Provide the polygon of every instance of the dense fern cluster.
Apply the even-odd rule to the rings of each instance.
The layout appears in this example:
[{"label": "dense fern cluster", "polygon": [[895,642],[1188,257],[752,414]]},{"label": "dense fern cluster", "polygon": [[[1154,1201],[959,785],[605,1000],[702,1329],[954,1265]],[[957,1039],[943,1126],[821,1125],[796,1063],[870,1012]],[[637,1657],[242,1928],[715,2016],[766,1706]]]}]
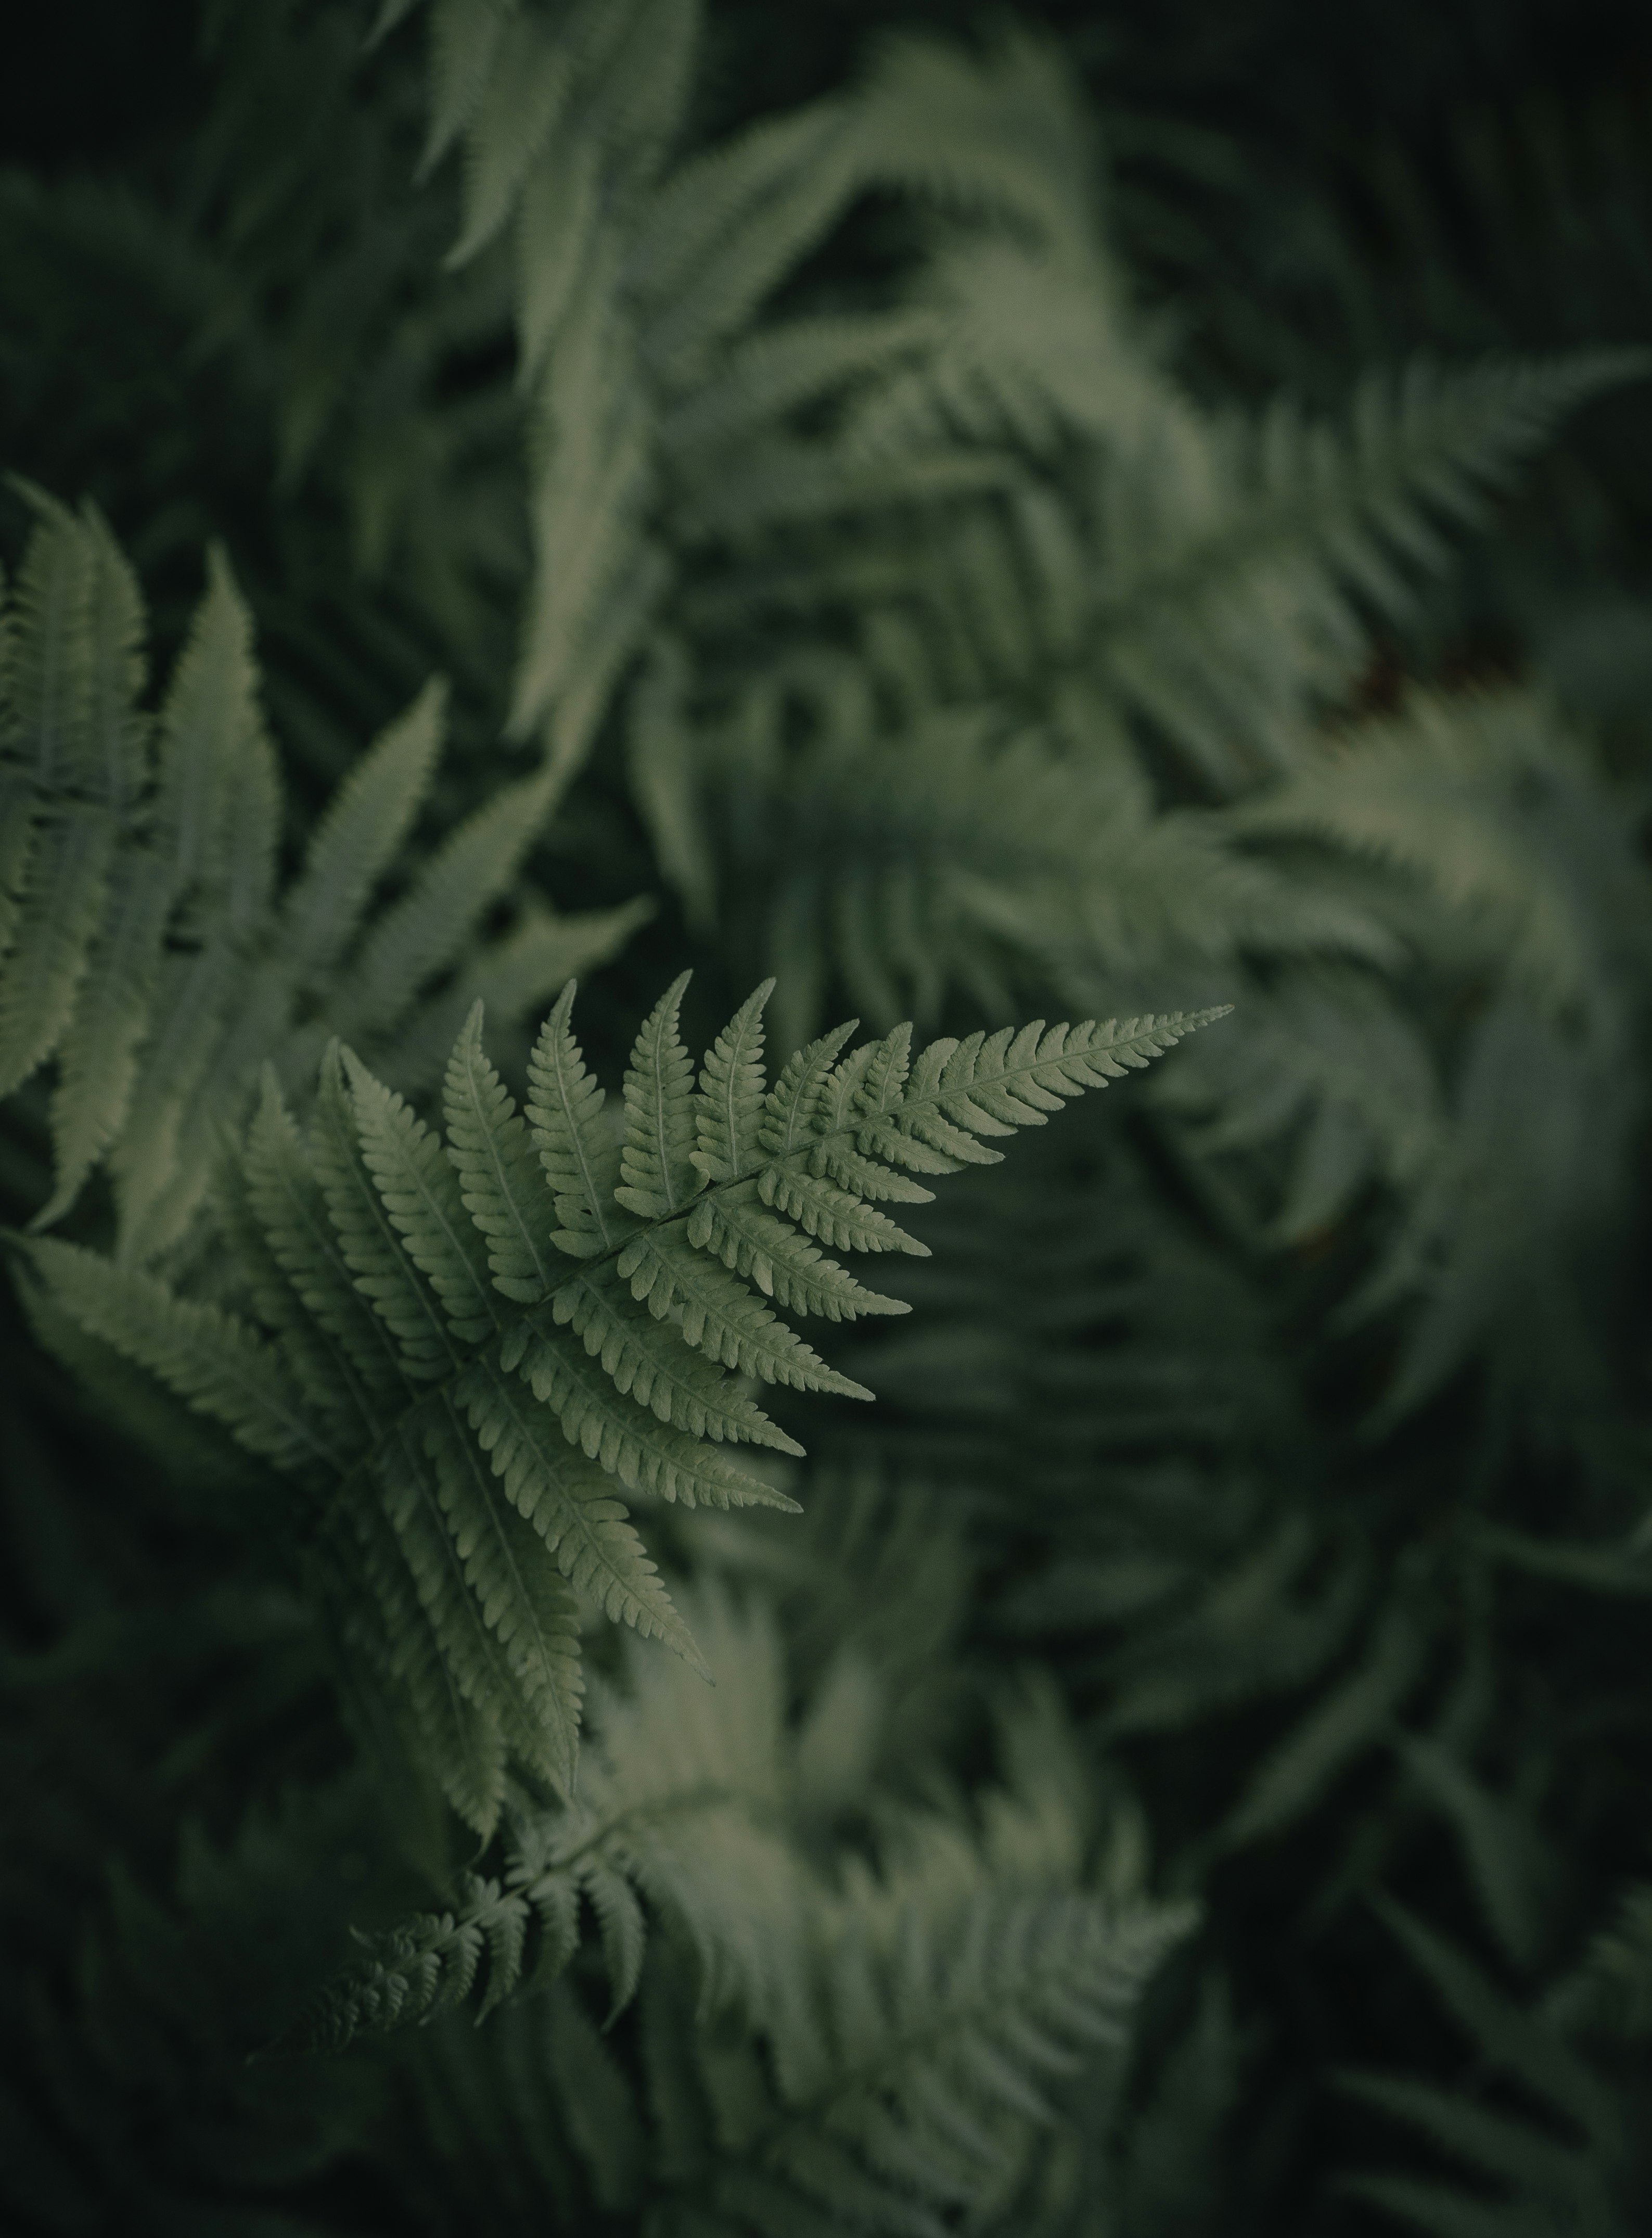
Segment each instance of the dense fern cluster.
[{"label": "dense fern cluster", "polygon": [[31,2234],[649,2231],[690,2238],[967,2232],[1026,2238],[1360,2238],[1398,2225],[1449,2238],[1632,2238],[1652,2211],[1648,1861],[1646,1140],[1652,900],[1645,859],[1644,161],[1541,104],[1404,160],[1356,148],[1317,201],[1187,121],[1130,114],[1131,33],[1087,89],[1085,40],[882,26],[852,72],[761,114],[750,10],[723,0],[391,0],[373,10],[203,0],[201,114],[131,180],[0,178],[0,403],[11,466],[0,664],[0,1242],[6,1261],[0,1775],[17,1804],[0,1876],[0,2220]]},{"label": "dense fern cluster", "polygon": [[533,1003],[578,963],[610,952],[636,920],[634,910],[570,922],[534,904],[502,937],[478,938],[479,924],[506,897],[553,795],[545,775],[510,785],[445,843],[380,922],[364,921],[428,790],[441,741],[443,692],[433,684],[364,756],[314,836],[296,880],[277,897],[281,801],[274,758],[260,716],[249,619],[221,554],[158,718],[142,711],[144,608],[133,573],[95,510],[78,520],[54,500],[30,493],[41,520],[23,562],[10,624],[5,707],[4,997],[0,1013],[0,1093],[10,1095],[55,1056],[59,1073],[50,1109],[56,1185],[36,1224],[60,1220],[106,1155],[113,1173],[123,1256],[141,1261],[179,1241],[198,1204],[220,1127],[236,1121],[261,1063],[301,1072],[330,1030],[351,1032],[405,1082],[428,1076],[430,1043],[458,1003],[479,985],[509,1011]]}]

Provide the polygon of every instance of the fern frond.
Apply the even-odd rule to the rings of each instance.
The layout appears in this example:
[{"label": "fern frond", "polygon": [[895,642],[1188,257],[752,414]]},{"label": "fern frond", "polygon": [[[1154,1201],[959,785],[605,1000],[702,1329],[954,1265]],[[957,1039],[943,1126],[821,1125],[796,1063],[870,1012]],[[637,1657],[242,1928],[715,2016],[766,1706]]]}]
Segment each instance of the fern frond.
[{"label": "fern frond", "polygon": [[52,1122],[56,1169],[53,1194],[32,1224],[48,1228],[73,1205],[89,1173],[116,1137],[130,1107],[161,965],[162,939],[175,891],[169,867],[146,849],[116,851],[109,870],[102,919],[71,1018],[58,1048],[59,1074],[53,1097]]},{"label": "fern frond", "polygon": [[922,34],[895,32],[880,39],[868,74],[863,130],[869,143],[867,165],[882,180],[915,189],[949,211],[1010,218],[1042,234],[1047,246],[1060,248],[1085,221],[1094,189],[1093,131],[1076,85],[1057,49],[1033,33],[1011,29],[976,50]]},{"label": "fern frond", "polygon": [[418,875],[406,894],[377,918],[349,975],[347,999],[334,1009],[346,1036],[382,1036],[406,1013],[419,983],[456,963],[479,916],[508,891],[560,788],[554,773],[547,770],[499,790],[454,831]]},{"label": "fern frond", "polygon": [[[524,1696],[506,1643],[488,1619],[471,1577],[461,1539],[475,1558],[478,1518],[464,1502],[463,1487],[444,1473],[440,1460],[444,1407],[439,1401],[426,1417],[400,1425],[375,1457],[379,1493],[444,1660],[465,1698],[501,1728],[507,1747],[545,1776],[558,1761],[556,1745],[566,1732],[544,1732]],[[565,1705],[558,1701],[556,1725],[563,1725]]]},{"label": "fern frond", "polygon": [[459,1679],[457,1657],[439,1617],[439,1596],[423,1593],[387,1501],[374,1497],[353,1502],[347,1514],[335,1518],[332,1539],[340,1558],[340,1638],[372,1673],[407,1704],[420,1752],[447,1800],[462,1820],[485,1838],[492,1833],[505,1800],[508,1746],[497,1711],[469,1698]]},{"label": "fern frond", "polygon": [[114,1268],[95,1252],[43,1237],[31,1244],[31,1261],[56,1301],[81,1327],[145,1367],[205,1412],[222,1421],[254,1453],[290,1468],[318,1462],[337,1464],[338,1455],[309,1420],[301,1395],[290,1387],[277,1358],[249,1327],[212,1307],[173,1297],[159,1281],[136,1270]]},{"label": "fern frond", "polygon": [[1284,1243],[1330,1231],[1374,1180],[1409,1196],[1441,1153],[1447,1122],[1434,1063],[1421,1034],[1376,974],[1323,965],[1289,968],[1247,999],[1248,1031],[1240,1052],[1230,1043],[1197,1045],[1189,1068],[1179,1070],[1160,1101],[1186,1120],[1189,1139],[1206,1157],[1259,1151],[1294,1137],[1272,1228]]},{"label": "fern frond", "polygon": [[[448,1143],[335,1040],[325,1056],[307,1145],[270,1078],[222,1205],[242,1284],[274,1341],[131,1272],[93,1299],[94,1258],[55,1250],[39,1261],[62,1308],[282,1467],[317,1467],[334,1480],[321,1534],[334,1549],[350,1544],[334,1510],[351,1517],[383,1626],[371,1657],[410,1697],[447,1792],[485,1831],[498,1802],[491,1731],[539,1776],[571,1792],[580,1685],[574,1597],[695,1661],[697,1654],[620,1501],[614,1482],[685,1506],[796,1508],[790,1497],[724,1456],[729,1440],[801,1451],[722,1370],[869,1400],[871,1393],[825,1364],[764,1301],[838,1319],[906,1308],[862,1288],[776,1208],[794,1204],[882,1248],[899,1235],[864,1200],[909,1192],[907,1172],[946,1173],[988,1157],[978,1137],[1005,1136],[1162,1052],[1219,1012],[1004,1031],[934,1043],[912,1061],[909,1026],[841,1058],[842,1031],[799,1053],[765,1096],[757,1034],[762,989],[705,1056],[701,1088],[678,1031],[679,978],[643,1025],[625,1083],[625,1142],[618,1149],[571,1029],[572,985],[544,1026],[530,1068],[538,1156],[482,1047],[479,1011],[466,1021],[447,1067]],[[625,1897],[591,1884],[620,1953],[631,1949]]]},{"label": "fern frond", "polygon": [[[993,2116],[1008,2112],[1039,2124],[1051,2118],[1041,2084],[1076,2067],[1082,2053],[1120,2035],[1143,1984],[1191,1923],[1186,1916],[1156,1912],[1113,1918],[1093,1901],[1077,1897],[1031,1898],[995,1891],[978,1898],[939,1935],[915,1912],[906,1923],[900,1973],[881,1980],[875,1951],[850,1929],[823,1981],[823,2025],[816,2039],[800,2024],[778,2049],[785,2105],[753,2157],[820,2209],[858,2195],[889,2216],[907,2188],[961,2200],[996,2159]],[[975,2167],[958,2168],[962,2137],[974,2138]]]},{"label": "fern frond", "polygon": [[650,311],[644,346],[648,364],[667,387],[681,392],[702,373],[715,346],[738,333],[784,275],[826,233],[859,180],[856,118],[839,104],[823,102],[786,119],[763,122],[731,143],[691,160],[664,187],[634,250],[635,266]]},{"label": "fern frond", "polygon": [[[773,1166],[766,1167],[758,1184],[763,1198],[829,1248],[871,1251],[894,1250],[918,1256],[929,1256],[929,1247],[906,1234],[888,1216],[852,1192],[803,1171]],[[932,1194],[913,1187],[913,1195],[921,1201]]]},{"label": "fern frond", "polygon": [[386,2030],[470,1996],[484,1954],[489,1962],[479,2021],[529,1978],[543,1982],[559,1973],[574,1956],[585,1906],[595,1920],[616,2012],[630,2002],[638,1986],[647,1931],[638,1889],[688,1931],[701,1956],[709,1995],[768,1994],[772,1955],[765,1946],[795,1897],[799,1869],[779,1829],[784,1802],[784,1675],[774,1629],[763,1611],[706,1586],[693,1596],[692,1612],[717,1685],[684,1689],[651,1659],[629,1658],[624,1692],[599,1692],[577,1798],[554,1811],[513,1813],[498,1879],[466,1878],[464,1904],[453,1912],[416,1920],[375,1946],[374,1962],[325,1990],[300,2027],[301,2039],[335,2049],[360,2032]]},{"label": "fern frond", "polygon": [[[309,1076],[331,1031],[340,1027],[415,1078],[432,1010],[445,1020],[441,1055],[479,986],[508,1012],[543,1000],[573,961],[607,955],[638,920],[637,905],[566,921],[529,912],[499,938],[477,939],[478,923],[503,898],[561,780],[547,771],[499,794],[448,839],[365,942],[363,910],[417,814],[439,745],[445,692],[433,683],[367,753],[322,820],[286,899],[275,895],[281,785],[261,717],[250,616],[218,553],[155,723],[142,712],[143,612],[136,585],[106,526],[89,506],[80,517],[35,493],[38,522],[4,621],[15,640],[0,695],[0,1094],[8,1094],[55,1055],[53,1187],[33,1224],[47,1227],[67,1213],[100,1160],[110,1162],[125,1262],[145,1264],[186,1233],[210,1181],[220,1130],[242,1122],[266,1060],[293,1085]],[[451,994],[431,998],[427,983],[452,971]]]},{"label": "fern frond", "polygon": [[[453,133],[455,111],[462,113],[464,80],[486,85],[465,114],[464,215],[460,234],[448,255],[451,267],[468,262],[496,235],[508,218],[537,160],[565,113],[575,83],[571,52],[549,39],[532,11],[472,9],[466,11],[474,28],[461,79],[450,61],[443,102],[446,116],[433,116],[427,163],[437,158]],[[485,29],[479,19],[492,17]]]},{"label": "fern frond", "polygon": [[[1384,963],[1398,955],[1394,937],[1358,899],[1322,879],[1281,874],[1218,818],[1196,808],[1155,812],[1146,784],[1112,751],[1100,718],[1074,725],[1070,745],[1048,731],[1019,728],[988,705],[928,713],[915,727],[886,734],[846,662],[809,664],[751,691],[736,722],[685,732],[684,785],[727,902],[726,937],[764,957],[779,979],[780,1029],[802,1036],[819,1017],[809,991],[836,983],[882,1025],[915,1008],[931,1019],[955,990],[989,1012],[1008,1007],[1008,990],[1031,973],[1040,984],[1116,990],[1150,972],[1238,973],[1244,954],[1352,956]],[[801,746],[792,738],[801,709],[808,726]]]},{"label": "fern frond", "polygon": [[283,904],[283,942],[298,977],[307,981],[337,964],[356,935],[362,911],[375,884],[388,870],[406,838],[430,782],[441,739],[446,694],[444,685],[433,679],[401,718],[387,728],[350,772],[310,838],[301,872]]},{"label": "fern frond", "polygon": [[221,884],[232,802],[240,787],[245,755],[259,724],[250,617],[220,550],[208,553],[208,589],[195,615],[162,712],[155,818],[156,835],[172,857],[181,891]]},{"label": "fern frond", "polygon": [[45,791],[92,789],[86,751],[93,668],[93,601],[98,558],[92,539],[57,501],[24,487],[39,520],[13,587],[15,634],[7,665],[11,707],[6,727],[8,746]]},{"label": "fern frond", "polygon": [[1397,717],[1362,726],[1333,752],[1234,813],[1235,826],[1263,838],[1308,838],[1391,868],[1430,891],[1529,1001],[1556,1016],[1598,1001],[1609,976],[1601,952],[1602,904],[1614,903],[1631,917],[1644,914],[1634,865],[1583,750],[1539,697],[1523,691],[1442,696],[1417,693]]}]

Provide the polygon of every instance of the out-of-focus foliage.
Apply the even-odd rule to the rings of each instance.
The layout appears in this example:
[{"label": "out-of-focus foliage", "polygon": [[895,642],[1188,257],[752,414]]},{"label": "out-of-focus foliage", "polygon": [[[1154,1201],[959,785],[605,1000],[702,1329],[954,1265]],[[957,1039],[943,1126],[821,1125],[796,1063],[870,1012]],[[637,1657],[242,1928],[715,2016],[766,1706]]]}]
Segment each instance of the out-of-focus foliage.
[{"label": "out-of-focus foliage", "polygon": [[[234,2238],[487,2229],[1266,2238],[1632,2238],[1652,2215],[1645,1619],[1652,1570],[1645,1284],[1652,651],[1652,202],[1645,50],[1603,12],[1167,9],[797,9],[785,38],[743,0],[207,0],[157,26],[142,70],[111,23],[73,103],[17,118],[28,158],[0,179],[0,417],[11,486],[0,749],[0,1180],[5,1225],[0,1904],[0,2200],[8,2228]],[[1227,1003],[1233,1016],[988,1162],[988,1145]],[[778,1314],[835,1320],[829,1370]],[[881,1251],[877,1296],[835,1259]],[[1114,1018],[1093,1041],[1024,1019]]]}]

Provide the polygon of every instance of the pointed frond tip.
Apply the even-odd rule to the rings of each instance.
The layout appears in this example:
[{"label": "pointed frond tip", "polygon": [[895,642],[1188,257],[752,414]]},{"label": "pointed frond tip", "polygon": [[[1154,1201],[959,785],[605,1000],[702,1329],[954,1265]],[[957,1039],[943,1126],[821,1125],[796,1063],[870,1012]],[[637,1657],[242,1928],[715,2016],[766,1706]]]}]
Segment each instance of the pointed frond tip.
[{"label": "pointed frond tip", "polygon": [[[538,1037],[523,1112],[485,1053],[481,1004],[466,1017],[446,1069],[440,1131],[336,1041],[327,1049],[307,1137],[287,1115],[271,1077],[241,1152],[223,1161],[221,1282],[208,1304],[60,1242],[22,1243],[57,1308],[278,1468],[302,1478],[362,1619],[363,1649],[407,1715],[454,1807],[485,1836],[502,1807],[507,1755],[565,1794],[572,1791],[581,1699],[581,1614],[625,1625],[704,1672],[700,1653],[621,1498],[796,1510],[786,1490],[731,1457],[738,1445],[798,1458],[803,1447],[754,1401],[750,1382],[867,1401],[874,1394],[829,1366],[783,1316],[905,1314],[908,1303],[862,1285],[825,1250],[923,1253],[879,1206],[928,1202],[929,1178],[999,1158],[995,1143],[1163,1053],[1223,1010],[1002,1030],[913,1049],[909,1025],[844,1054],[849,1026],[790,1057],[772,1089],[764,1075],[761,987],[695,1066],[679,1031],[686,973],[669,989],[639,1032],[624,1082],[622,1136],[574,1036],[570,982]],[[474,1955],[463,1935],[452,1957],[461,1974]]]}]

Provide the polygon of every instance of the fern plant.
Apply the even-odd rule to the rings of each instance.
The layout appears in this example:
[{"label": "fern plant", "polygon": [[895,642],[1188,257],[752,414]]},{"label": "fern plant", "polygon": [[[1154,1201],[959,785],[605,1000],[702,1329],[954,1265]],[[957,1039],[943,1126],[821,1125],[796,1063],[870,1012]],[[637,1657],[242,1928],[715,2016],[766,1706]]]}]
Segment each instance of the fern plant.
[{"label": "fern plant", "polygon": [[307,1140],[287,1112],[274,1076],[226,1186],[226,1228],[250,1294],[251,1318],[174,1294],[158,1278],[56,1240],[34,1242],[28,1264],[72,1321],[221,1421],[248,1450],[309,1486],[309,1526],[360,1650],[406,1693],[443,1789],[479,1831],[491,1831],[503,1799],[507,1751],[565,1794],[572,1784],[579,1708],[579,1601],[695,1655],[614,1486],[689,1505],[790,1504],[789,1497],[723,1454],[725,1444],[802,1450],[745,1393],[740,1378],[857,1398],[871,1395],[829,1367],[769,1305],[836,1321],[903,1308],[860,1283],[821,1248],[916,1249],[880,1205],[928,1198],[918,1179],[999,1158],[981,1138],[1007,1136],[1167,1049],[1214,1012],[1021,1030],[931,1043],[914,1059],[909,1027],[841,1056],[852,1025],[809,1044],[765,1087],[760,988],[707,1051],[698,1086],[677,1025],[686,974],[663,996],[638,1034],[624,1089],[624,1134],[617,1142],[572,1029],[572,983],[539,1032],[522,1114],[486,1056],[478,1005],[455,1043],[445,1078],[446,1143],[346,1048],[328,1046]]},{"label": "fern plant", "polygon": [[[1,779],[0,1120],[17,1294],[4,1291],[0,1749],[17,1837],[0,1878],[0,2217],[42,2238],[83,2231],[971,2230],[1020,2238],[1362,2231],[1378,2215],[1476,2238],[1637,2230],[1647,2219],[1644,1904],[1575,1963],[1613,1890],[1643,1871],[1647,881],[1635,665],[1566,639],[1644,647],[1634,478],[1644,198],[1633,133],[1605,159],[1578,117],[1520,127],[1535,270],[1587,213],[1578,271],[1628,283],[1551,323],[1452,299],[1452,255],[1285,317],[1323,252],[1307,199],[1277,184],[1371,70],[1342,22],[1282,28],[1276,92],[1243,96],[1180,32],[1158,95],[1279,122],[1276,146],[1095,108],[1079,89],[1087,35],[885,37],[843,86],[752,122],[744,72],[762,23],[685,0],[213,5],[193,117],[127,180],[0,181],[0,398],[17,456],[90,487],[141,552],[157,641],[183,635],[175,561],[212,522],[235,548],[261,645],[219,571],[169,689],[154,701],[130,659],[138,602],[105,531],[45,502],[11,614]],[[1232,999],[1244,1030],[1199,1035],[1143,1095],[1092,1099],[1002,1168],[999,1141]],[[656,930],[592,987],[631,919],[550,917],[540,879],[595,904],[658,883]],[[316,812],[380,712],[454,674],[457,737],[505,752],[447,757],[433,689]],[[717,1015],[746,1003],[697,1066],[679,980],[616,1076],[654,991],[691,962]],[[1576,408],[1590,414],[1523,513],[1513,472]],[[1139,87],[1144,39],[1122,20],[1108,101]],[[1458,185],[1471,233],[1491,171],[1411,163]]]},{"label": "fern plant", "polygon": [[484,990],[508,1016],[539,1001],[574,967],[610,954],[638,922],[638,906],[566,920],[531,901],[506,933],[479,937],[479,925],[508,894],[555,792],[544,771],[507,786],[453,833],[377,923],[366,921],[377,890],[396,862],[433,776],[441,740],[444,692],[433,683],[360,760],[313,838],[296,880],[277,893],[281,804],[274,758],[260,716],[249,617],[221,554],[158,718],[142,709],[144,610],[135,579],[101,518],[29,492],[39,518],[6,619],[8,657],[0,697],[5,858],[0,893],[0,1095],[10,1095],[55,1056],[58,1070],[50,1112],[56,1182],[34,1224],[49,1227],[68,1212],[100,1162],[112,1172],[122,1259],[138,1264],[181,1239],[202,1200],[220,1129],[238,1125],[261,1063],[301,1081],[330,1031],[348,1031],[406,1086],[428,1077],[432,1042]]},{"label": "fern plant", "polygon": [[[633,1647],[621,1689],[605,1687],[577,1804],[517,1814],[500,1880],[468,1876],[460,1906],[378,1937],[370,1962],[328,1989],[301,2024],[305,2039],[336,2049],[357,2034],[426,2022],[480,1993],[477,2019],[512,1997],[485,2040],[502,2063],[549,2036],[554,2083],[530,2082],[527,2101],[582,2161],[599,2205],[631,2204],[666,2218],[710,2213],[721,2228],[779,2232],[847,2212],[869,2228],[945,2228],[936,2217],[963,2207],[989,2228],[1026,2193],[1038,2160],[1072,2119],[1059,2113],[1061,2082],[1122,2042],[1140,1988],[1192,1923],[1188,1907],[1152,1904],[1136,1886],[1086,1887],[1085,1777],[1050,1702],[1022,1705],[1006,1727],[1005,1777],[956,1818],[889,1799],[877,1860],[809,1838],[809,1725],[788,1726],[785,1656],[768,1609],[709,1576],[689,1590],[717,1689],[690,1689]],[[591,2026],[574,1958],[582,1898],[597,1916],[614,2019],[641,1986],[644,2091],[632,2089]],[[664,1946],[644,1950],[637,1889],[659,1917]],[[451,2051],[417,2060],[437,2090]]]}]

